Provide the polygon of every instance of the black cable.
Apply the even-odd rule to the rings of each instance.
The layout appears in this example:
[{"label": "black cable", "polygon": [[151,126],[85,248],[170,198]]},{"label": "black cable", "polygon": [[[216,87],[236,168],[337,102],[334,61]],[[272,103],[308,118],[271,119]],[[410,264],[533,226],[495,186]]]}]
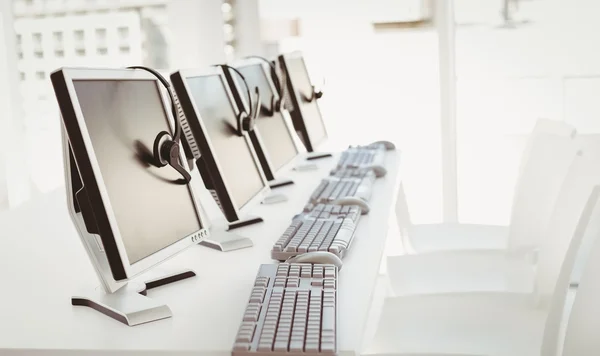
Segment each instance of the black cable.
[{"label": "black cable", "polygon": [[[237,69],[233,67],[226,64],[220,64],[221,67],[230,69],[237,73],[238,75],[242,80],[244,84],[247,94],[248,98],[249,112],[247,113],[249,117],[253,118],[255,113],[254,111],[250,88],[247,81],[241,72]],[[259,94],[259,90],[257,86],[255,91],[258,97]],[[260,105],[258,102],[256,107],[258,111],[258,109]]]},{"label": "black cable", "polygon": [[177,112],[175,95],[172,91],[170,84],[159,72],[151,68],[142,66],[131,66],[127,69],[140,69],[149,72],[155,76],[161,83],[165,88],[170,98],[172,108],[172,112],[175,122],[175,132],[173,136],[173,140],[177,142],[180,141],[181,131],[181,123]]},{"label": "black cable", "polygon": [[280,103],[279,107],[283,107],[284,105],[283,103],[285,99],[286,84],[287,80],[286,74],[284,70],[281,71],[281,78],[277,73],[277,69],[275,65],[271,61],[264,57],[257,55],[252,55],[245,58],[253,58],[258,59],[268,64],[271,69],[272,73],[276,76],[278,82],[277,85],[279,86],[280,94],[279,92],[280,99]]},{"label": "black cable", "polygon": [[191,176],[181,164],[176,156],[178,156],[180,139],[182,127],[178,113],[178,101],[174,92],[173,92],[169,83],[159,72],[151,68],[142,66],[131,66],[127,69],[137,69],[147,71],[156,77],[166,89],[170,97],[173,116],[175,121],[175,132],[173,136],[166,141],[162,141],[163,138],[171,136],[167,131],[161,131],[155,139],[153,150],[155,165],[158,167],[163,167],[168,164],[182,175],[183,179],[174,181],[174,183],[181,184],[186,184],[190,182]]}]

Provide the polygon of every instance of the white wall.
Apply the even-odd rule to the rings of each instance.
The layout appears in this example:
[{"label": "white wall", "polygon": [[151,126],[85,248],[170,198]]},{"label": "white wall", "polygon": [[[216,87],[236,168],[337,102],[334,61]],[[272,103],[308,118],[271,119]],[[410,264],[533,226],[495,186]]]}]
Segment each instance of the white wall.
[{"label": "white wall", "polygon": [[178,0],[170,0],[167,6],[168,16],[168,34],[167,38],[169,49],[169,66],[173,69],[198,68],[225,62],[224,44],[225,45],[223,26],[224,22],[221,10],[222,0],[204,0],[200,1]]},{"label": "white wall", "polygon": [[234,26],[236,45],[235,49],[237,58],[243,58],[252,55],[264,55],[261,39],[261,28],[260,17],[259,0],[242,0],[236,2],[234,8],[235,23]]},{"label": "white wall", "polygon": [[299,19],[301,38],[289,38],[281,43],[280,52],[300,49],[304,52],[311,75],[318,86],[324,76],[326,84],[320,106],[332,141],[343,147],[349,144],[364,144],[379,139],[395,140],[403,153],[403,176],[414,222],[431,222],[440,221],[442,217],[440,122],[437,36],[434,30],[376,34],[371,23],[379,18],[377,14],[402,17],[402,9],[394,4],[381,1],[323,1],[261,0],[261,17],[272,19]]},{"label": "white wall", "polygon": [[[25,80],[20,80],[18,85],[23,101],[23,110],[21,120],[26,126],[26,134],[23,149],[27,156],[28,168],[36,188],[43,192],[51,191],[63,185],[64,181],[62,153],[62,144],[60,136],[61,125],[55,96],[49,77],[50,73],[61,67],[70,66],[105,67],[120,67],[142,64],[142,39],[139,13],[132,11],[121,12],[69,15],[59,17],[33,18],[15,18],[15,30],[21,37],[21,48],[24,58],[18,61],[18,71],[14,75],[25,74]],[[41,33],[42,39],[41,45],[34,44],[33,34]],[[96,36],[96,29],[106,29],[106,37],[102,39]],[[75,31],[84,31],[84,41],[78,41],[75,37]],[[58,43],[53,36],[56,31],[62,33],[62,41]],[[117,30],[122,27],[127,29],[127,35],[121,38]],[[37,58],[34,54],[36,48],[42,50],[43,58]],[[100,48],[107,48],[107,54],[100,54],[96,51]],[[64,56],[59,56],[54,52],[58,49],[62,49]],[[76,49],[86,50],[84,55],[77,55]],[[37,78],[36,72],[45,73],[43,78]],[[120,47],[128,48],[128,52],[122,52]]]},{"label": "white wall", "polygon": [[4,78],[0,82],[0,131],[3,137],[0,141],[0,210],[18,205],[29,198],[31,193],[31,186],[23,149],[24,137],[21,106],[21,100],[18,90],[16,55],[14,51],[7,49],[15,47],[15,36],[13,28],[13,17],[10,1],[1,1],[0,6],[0,52],[7,55],[0,55],[0,78]]}]

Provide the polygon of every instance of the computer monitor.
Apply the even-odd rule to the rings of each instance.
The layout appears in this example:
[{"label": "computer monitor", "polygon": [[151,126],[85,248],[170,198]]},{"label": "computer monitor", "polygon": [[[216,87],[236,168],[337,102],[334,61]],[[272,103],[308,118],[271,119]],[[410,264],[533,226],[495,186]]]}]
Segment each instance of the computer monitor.
[{"label": "computer monitor", "polygon": [[326,140],[328,136],[319,107],[317,100],[320,94],[315,93],[304,59],[301,52],[291,52],[293,53],[281,54],[278,58],[279,64],[285,72],[287,85],[287,103],[293,122],[295,128],[303,142],[308,152],[314,152],[319,144]]},{"label": "computer monitor", "polygon": [[[141,298],[137,293],[124,293],[128,281],[207,237],[207,222],[198,200],[199,192],[190,184],[181,183],[179,173],[169,166],[161,168],[153,163],[152,149],[157,135],[162,131],[172,132],[174,121],[158,80],[151,74],[144,71],[128,69],[98,69],[64,68],[51,73],[51,78],[62,118],[68,209],[104,289],[104,294],[91,297],[73,297],[72,304],[90,306],[130,325],[134,325],[171,316],[168,307]],[[164,284],[194,275],[188,272],[154,280],[154,284]],[[186,169],[184,152],[180,151],[180,160]],[[152,287],[146,284],[141,290]]]},{"label": "computer monitor", "polygon": [[296,157],[300,153],[300,149],[289,113],[281,107],[275,107],[280,98],[270,73],[271,67],[258,59],[250,58],[234,63],[233,66],[242,74],[243,78],[233,70],[229,69],[225,70],[227,80],[239,110],[244,110],[249,107],[246,86],[259,89],[261,103],[259,115],[254,129],[249,134],[265,175],[269,181],[271,188],[293,183],[294,182],[277,177],[277,172]]},{"label": "computer monitor", "polygon": [[181,70],[171,75],[171,80],[187,119],[187,123],[200,150],[201,156],[197,164],[206,187],[212,194],[228,221],[228,230],[262,221],[261,217],[243,217],[240,210],[250,202],[263,200],[269,190],[268,182],[263,173],[253,146],[246,131],[238,132],[238,116],[240,112],[235,104],[232,94],[228,86],[222,68],[217,66],[199,70]]}]

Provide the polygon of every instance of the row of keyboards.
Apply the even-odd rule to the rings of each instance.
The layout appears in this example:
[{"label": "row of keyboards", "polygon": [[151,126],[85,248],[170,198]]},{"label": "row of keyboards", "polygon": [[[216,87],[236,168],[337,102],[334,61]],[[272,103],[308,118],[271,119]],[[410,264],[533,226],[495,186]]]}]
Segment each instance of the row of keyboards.
[{"label": "row of keyboards", "polygon": [[321,354],[333,355],[337,354],[337,279],[342,260],[350,248],[361,215],[368,214],[372,187],[376,179],[385,175],[384,163],[386,147],[381,145],[369,145],[349,148],[342,153],[336,166],[316,188],[301,213],[294,217],[288,227],[275,243],[271,251],[272,258],[283,263],[261,265],[233,346],[232,355]]}]

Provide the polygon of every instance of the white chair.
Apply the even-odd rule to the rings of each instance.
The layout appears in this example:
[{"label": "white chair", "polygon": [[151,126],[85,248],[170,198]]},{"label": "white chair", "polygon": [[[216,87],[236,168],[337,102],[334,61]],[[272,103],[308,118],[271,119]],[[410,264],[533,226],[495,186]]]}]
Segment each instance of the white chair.
[{"label": "white chair", "polygon": [[[570,292],[569,283],[575,260],[583,255],[579,253],[582,239],[596,239],[591,253],[587,254],[594,263],[588,264],[575,299],[583,292],[587,274],[595,270],[600,258],[600,243],[598,239],[600,222],[600,186],[595,186],[591,193],[561,267],[561,271],[549,308],[534,308],[530,300],[511,293],[474,293],[401,297],[387,299],[384,305],[375,338],[363,355],[432,355],[543,356],[560,356],[565,309],[568,313]],[[574,332],[567,323],[565,350],[577,342],[575,337],[568,338]],[[585,305],[598,303],[596,299],[573,310],[581,310],[581,319],[585,319]],[[571,355],[597,355],[585,352]],[[587,330],[588,335],[596,329]],[[597,279],[590,278],[597,285]],[[596,318],[595,314],[587,318]],[[576,313],[570,319],[576,318]]]},{"label": "white chair", "polygon": [[[559,334],[559,341],[557,347],[561,351],[563,356],[577,356],[600,355],[600,338],[598,338],[597,331],[600,330],[600,302],[600,248],[596,245],[600,245],[598,240],[584,238],[576,264],[579,262],[585,262],[585,267],[579,282],[579,286],[573,293],[573,302],[571,306],[567,303],[561,315],[569,315],[565,319],[565,331],[564,336]],[[600,235],[600,224],[595,227],[593,232],[596,236]],[[585,249],[586,245],[591,248]]]},{"label": "white chair", "polygon": [[510,251],[498,250],[475,250],[431,252],[412,255],[390,256],[387,260],[387,273],[394,295],[479,291],[507,291],[527,293],[537,292],[542,297],[551,295],[564,257],[580,215],[584,208],[592,188],[600,183],[600,146],[594,151],[583,152],[575,157],[561,186],[551,218],[546,226],[546,232],[540,240],[536,256],[537,266],[529,259],[519,255],[511,255]]},{"label": "white chair", "polygon": [[542,232],[537,227],[544,227],[551,213],[554,201],[571,161],[578,150],[575,129],[566,123],[541,118],[537,123],[530,137],[522,158],[512,205],[510,226],[450,223],[432,224],[412,224],[402,186],[399,192],[396,205],[396,216],[405,250],[410,253],[416,253],[447,250],[484,249],[526,249],[535,244],[537,236]]}]

